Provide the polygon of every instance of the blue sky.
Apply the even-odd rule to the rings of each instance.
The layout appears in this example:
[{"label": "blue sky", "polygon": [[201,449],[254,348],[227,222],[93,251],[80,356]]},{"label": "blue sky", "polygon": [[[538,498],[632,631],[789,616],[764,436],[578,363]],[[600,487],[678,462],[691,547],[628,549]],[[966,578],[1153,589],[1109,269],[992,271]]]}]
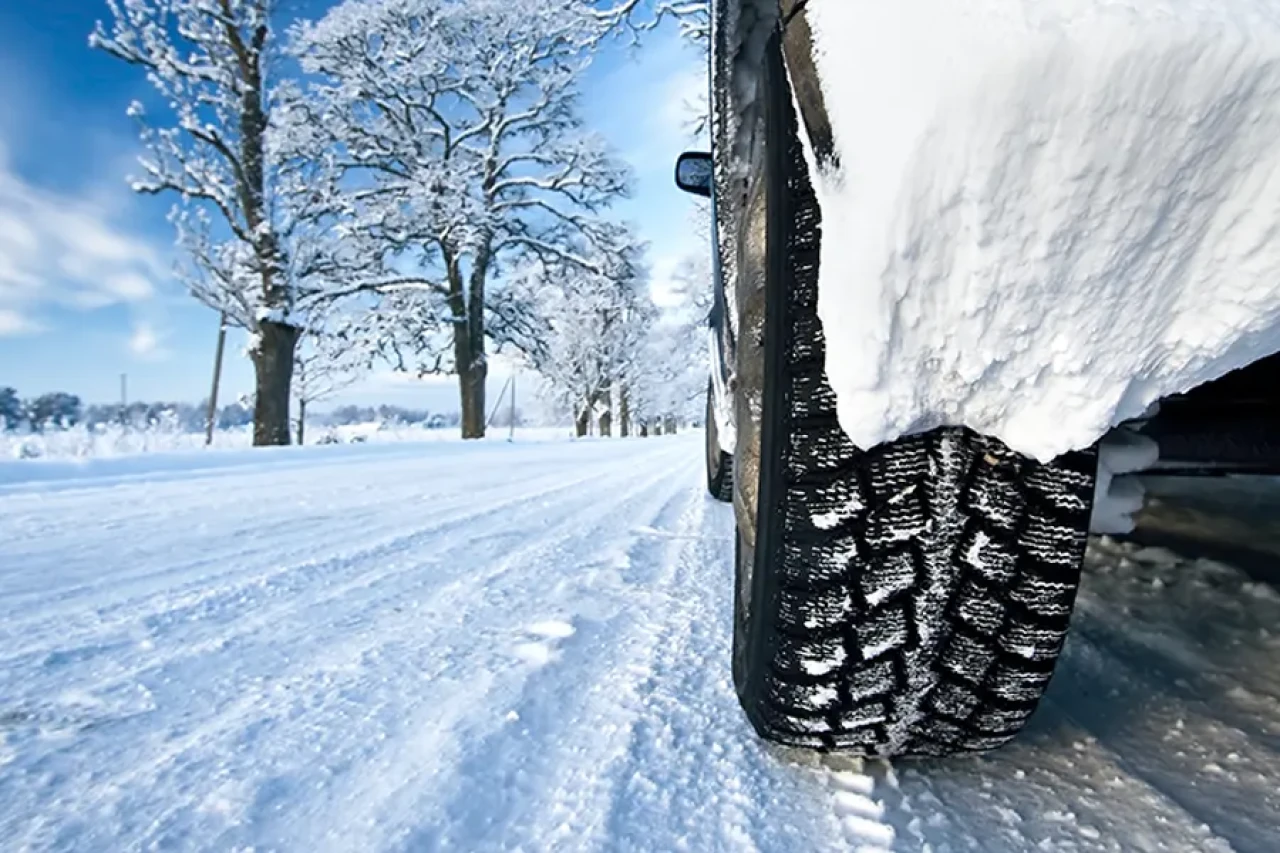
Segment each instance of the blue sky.
[{"label": "blue sky", "polygon": [[[75,393],[91,403],[118,399],[121,374],[127,374],[131,399],[197,400],[207,393],[216,333],[217,316],[188,296],[172,278],[173,234],[166,217],[173,199],[133,197],[126,182],[140,148],[125,108],[132,99],[149,97],[141,72],[86,47],[94,21],[108,15],[104,0],[42,0],[0,4],[0,386],[13,385],[24,397],[55,389]],[[705,85],[702,59],[668,27],[650,35],[637,51],[618,43],[606,47],[587,79],[585,103],[589,123],[609,139],[636,171],[636,194],[617,208],[649,244],[655,287],[661,289],[682,256],[705,249],[689,229],[689,201],[670,184],[674,156],[690,145],[687,105]],[[453,407],[453,380],[445,377],[422,381],[378,371],[334,402],[384,402],[437,409]],[[252,375],[238,334],[228,347],[224,400],[252,389]],[[498,386],[506,379],[500,366],[491,381]]]}]

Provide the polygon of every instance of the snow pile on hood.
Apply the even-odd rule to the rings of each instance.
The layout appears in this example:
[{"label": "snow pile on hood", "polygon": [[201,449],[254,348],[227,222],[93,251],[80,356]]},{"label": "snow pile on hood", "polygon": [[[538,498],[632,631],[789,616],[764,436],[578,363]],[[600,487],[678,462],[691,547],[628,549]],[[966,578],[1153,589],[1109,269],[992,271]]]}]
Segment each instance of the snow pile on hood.
[{"label": "snow pile on hood", "polygon": [[865,447],[942,424],[964,424],[1042,460],[1092,443],[1114,424],[1138,416],[1155,400],[1212,379],[1280,348],[1280,4],[1251,0],[895,0],[885,3],[820,0],[808,6],[817,62],[834,130],[837,162],[816,164],[816,184],[825,220],[819,309],[828,339],[828,374],[837,393],[841,423],[855,442]]}]

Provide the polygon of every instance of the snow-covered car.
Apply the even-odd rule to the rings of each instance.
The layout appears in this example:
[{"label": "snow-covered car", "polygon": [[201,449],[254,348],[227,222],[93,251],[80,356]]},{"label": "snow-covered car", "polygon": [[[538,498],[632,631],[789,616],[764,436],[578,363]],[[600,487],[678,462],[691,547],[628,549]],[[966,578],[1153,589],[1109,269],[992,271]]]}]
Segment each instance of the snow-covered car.
[{"label": "snow-covered car", "polygon": [[1095,501],[1112,474],[1099,468],[1099,442],[1116,429],[1164,452],[1141,466],[1185,473],[1276,469],[1280,388],[1280,268],[1280,190],[1269,176],[1279,164],[1276,43],[1253,51],[1248,8],[1238,23],[1247,49],[1215,47],[1231,20],[1191,4],[1147,3],[1163,29],[1137,28],[1144,4],[1049,4],[1027,0],[897,0],[889,5],[820,0],[712,0],[712,153],[686,152],[675,166],[678,186],[712,201],[715,292],[709,325],[713,367],[707,394],[707,484],[712,495],[735,504],[737,539],[733,678],[743,709],[761,736],[786,744],[875,755],[936,755],[1001,746],[1028,721],[1048,684],[1068,629]]}]

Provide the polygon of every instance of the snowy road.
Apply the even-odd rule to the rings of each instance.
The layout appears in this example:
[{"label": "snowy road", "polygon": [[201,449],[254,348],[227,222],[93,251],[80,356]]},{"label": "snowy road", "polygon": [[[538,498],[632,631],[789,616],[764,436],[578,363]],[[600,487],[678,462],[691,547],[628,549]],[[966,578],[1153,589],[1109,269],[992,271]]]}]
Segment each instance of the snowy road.
[{"label": "snowy road", "polygon": [[146,473],[106,464],[79,477],[0,485],[0,849],[523,850],[711,851],[720,850],[1206,850],[1275,851],[1280,846],[1280,595],[1227,567],[1104,541],[1092,548],[1074,635],[1049,697],[1024,738],[996,755],[891,767],[775,750],[754,740],[738,711],[729,682],[731,511],[702,494],[699,436],[621,442],[364,447],[240,457],[216,468],[165,464]]}]

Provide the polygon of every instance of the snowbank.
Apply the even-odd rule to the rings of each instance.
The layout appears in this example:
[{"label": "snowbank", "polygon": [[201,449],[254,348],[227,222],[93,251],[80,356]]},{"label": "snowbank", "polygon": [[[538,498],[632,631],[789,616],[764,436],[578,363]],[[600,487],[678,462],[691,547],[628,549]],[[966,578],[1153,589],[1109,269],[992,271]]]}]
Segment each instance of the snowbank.
[{"label": "snowbank", "polygon": [[[83,424],[63,429],[50,429],[36,434],[22,430],[0,431],[0,460],[19,459],[23,460],[52,459],[101,458],[165,452],[205,450],[205,436],[203,432],[192,432],[162,424],[145,427],[124,427],[116,424],[88,426]],[[253,443],[250,427],[215,430],[212,448],[217,450],[248,447]]]},{"label": "snowbank", "polygon": [[1152,403],[1280,350],[1280,7],[1260,0],[974,0],[896,0],[892,3],[820,2],[808,6],[839,162],[816,165],[816,183],[825,219],[819,312],[827,331],[829,376],[838,396],[841,422],[856,444],[868,446],[945,423],[967,425],[1042,460],[1093,442],[1112,425],[1141,414]]}]

